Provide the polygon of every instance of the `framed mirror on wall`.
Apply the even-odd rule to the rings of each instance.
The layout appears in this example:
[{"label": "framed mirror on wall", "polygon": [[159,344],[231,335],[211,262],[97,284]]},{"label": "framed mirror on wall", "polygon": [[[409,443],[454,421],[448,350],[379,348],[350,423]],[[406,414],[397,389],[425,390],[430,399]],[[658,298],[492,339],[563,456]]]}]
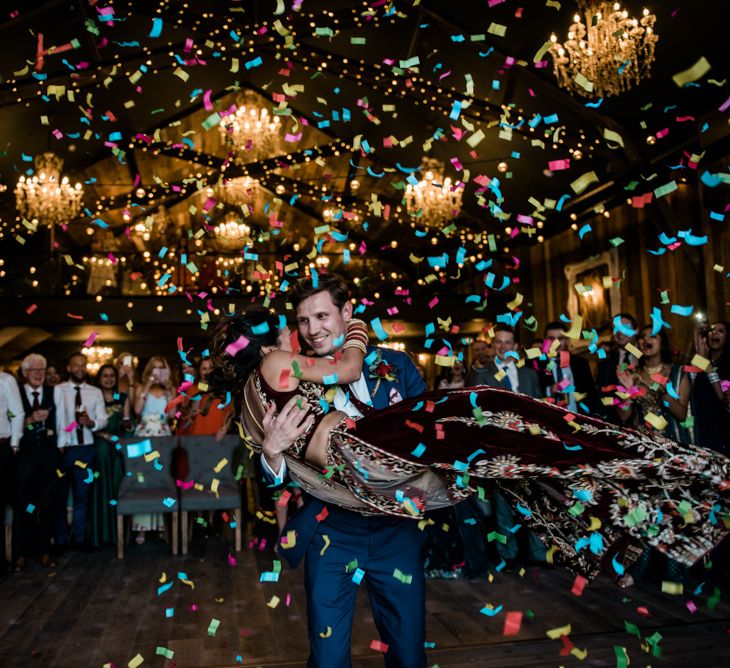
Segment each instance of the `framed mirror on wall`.
[{"label": "framed mirror on wall", "polygon": [[611,333],[611,323],[613,316],[621,311],[621,294],[618,279],[619,273],[619,261],[616,249],[611,249],[601,254],[576,263],[566,265],[564,271],[568,284],[568,294],[567,311],[571,319],[578,315],[582,317],[582,330],[595,328],[598,334]]}]

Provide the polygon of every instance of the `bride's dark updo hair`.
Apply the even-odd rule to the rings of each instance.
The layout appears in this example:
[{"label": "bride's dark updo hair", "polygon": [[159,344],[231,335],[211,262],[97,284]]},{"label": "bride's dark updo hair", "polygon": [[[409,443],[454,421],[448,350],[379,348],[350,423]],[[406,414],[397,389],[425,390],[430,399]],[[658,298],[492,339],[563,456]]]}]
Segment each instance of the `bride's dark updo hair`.
[{"label": "bride's dark updo hair", "polygon": [[[245,383],[251,373],[261,363],[261,347],[266,346],[277,346],[279,337],[279,318],[260,307],[253,307],[240,314],[224,318],[215,329],[212,337],[210,358],[213,364],[213,369],[206,378],[209,389],[215,396],[225,397],[227,392],[231,393],[237,413],[240,412],[240,397]],[[240,343],[246,341],[247,345],[240,347]]]}]

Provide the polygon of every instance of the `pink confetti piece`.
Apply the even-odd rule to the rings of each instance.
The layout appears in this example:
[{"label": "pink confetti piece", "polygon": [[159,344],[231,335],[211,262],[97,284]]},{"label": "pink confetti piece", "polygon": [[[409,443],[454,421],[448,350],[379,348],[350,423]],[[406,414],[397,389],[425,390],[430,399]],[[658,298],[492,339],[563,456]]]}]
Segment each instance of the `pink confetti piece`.
[{"label": "pink confetti piece", "polygon": [[300,141],[302,137],[302,133],[301,132],[297,134],[286,134],[285,136],[285,140],[286,142],[295,143]]},{"label": "pink confetti piece", "polygon": [[690,600],[691,601],[687,601],[686,606],[688,610],[689,610],[691,614],[695,614],[696,613],[698,609],[694,602]]},{"label": "pink confetti piece", "polygon": [[375,639],[371,641],[369,648],[375,651],[386,653],[388,650],[388,644]]},{"label": "pink confetti piece", "polygon": [[98,332],[91,332],[89,336],[82,346],[87,347],[88,347],[92,345],[99,334]]},{"label": "pink confetti piece", "polygon": [[550,171],[556,171],[565,170],[570,168],[570,159],[562,159],[560,160],[549,161],[548,168],[549,166]]},{"label": "pink confetti piece", "polygon": [[248,339],[242,335],[240,335],[237,340],[231,343],[226,347],[225,351],[229,356],[233,357],[241,350],[247,347],[249,343]]}]

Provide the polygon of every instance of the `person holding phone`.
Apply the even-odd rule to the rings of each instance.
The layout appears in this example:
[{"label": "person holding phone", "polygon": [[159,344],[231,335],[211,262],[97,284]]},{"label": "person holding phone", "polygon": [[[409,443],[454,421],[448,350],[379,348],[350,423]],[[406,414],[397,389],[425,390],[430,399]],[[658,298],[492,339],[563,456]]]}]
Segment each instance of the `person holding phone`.
[{"label": "person holding phone", "polygon": [[[175,393],[170,367],[166,359],[160,356],[152,356],[143,370],[141,381],[134,388],[134,409],[139,421],[133,435],[147,437],[168,436],[172,434],[171,424],[174,417],[175,408],[171,403]],[[139,545],[145,542],[145,532],[153,530],[163,531],[164,526],[163,515],[146,513],[132,516],[132,529],[137,532],[136,541]]]}]

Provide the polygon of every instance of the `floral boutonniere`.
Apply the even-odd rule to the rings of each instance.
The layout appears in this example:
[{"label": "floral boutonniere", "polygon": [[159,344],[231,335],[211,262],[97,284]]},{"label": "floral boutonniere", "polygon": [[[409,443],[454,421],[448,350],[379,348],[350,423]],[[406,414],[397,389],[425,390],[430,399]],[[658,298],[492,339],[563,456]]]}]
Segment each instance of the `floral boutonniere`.
[{"label": "floral boutonniere", "polygon": [[379,381],[385,380],[393,382],[397,380],[397,369],[394,365],[387,362],[382,358],[382,353],[380,350],[376,350],[374,354],[374,358],[368,368],[369,372],[369,378],[378,380]]}]

